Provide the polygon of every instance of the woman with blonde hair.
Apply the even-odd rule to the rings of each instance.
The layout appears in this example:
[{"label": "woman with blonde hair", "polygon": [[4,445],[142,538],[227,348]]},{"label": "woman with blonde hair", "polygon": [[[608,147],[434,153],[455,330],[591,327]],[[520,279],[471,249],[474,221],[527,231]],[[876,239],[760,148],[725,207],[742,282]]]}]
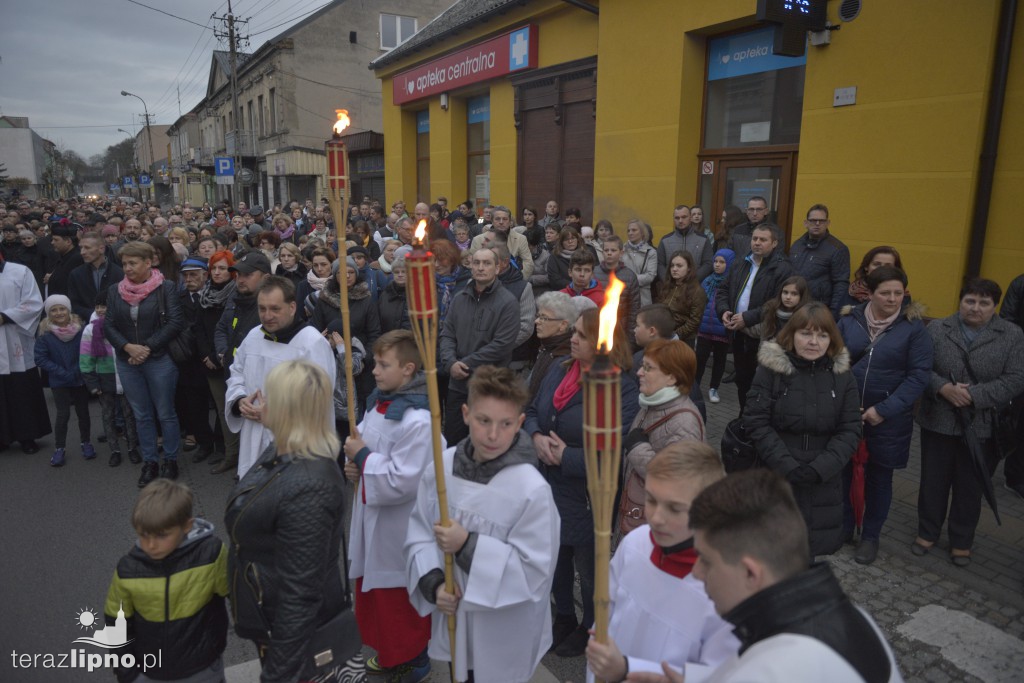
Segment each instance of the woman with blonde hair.
[{"label": "woman with blonde hair", "polygon": [[321,681],[362,680],[364,666],[358,641],[353,641],[351,651],[341,643],[331,644],[342,649],[330,663],[318,668],[308,645],[329,622],[336,623],[351,606],[348,587],[340,572],[339,551],[343,543],[344,480],[335,459],[340,445],[334,428],[332,380],[322,368],[306,360],[291,360],[276,366],[268,375],[264,386],[262,422],[273,435],[273,441],[238,483],[228,502],[224,520],[231,540],[228,563],[236,632],[257,644],[264,680],[312,680]]},{"label": "woman with blonde hair", "polygon": [[291,280],[298,287],[301,283],[306,281],[308,269],[301,261],[301,255],[299,247],[290,242],[282,242],[277,254],[278,264],[274,272],[275,275],[281,276]]}]

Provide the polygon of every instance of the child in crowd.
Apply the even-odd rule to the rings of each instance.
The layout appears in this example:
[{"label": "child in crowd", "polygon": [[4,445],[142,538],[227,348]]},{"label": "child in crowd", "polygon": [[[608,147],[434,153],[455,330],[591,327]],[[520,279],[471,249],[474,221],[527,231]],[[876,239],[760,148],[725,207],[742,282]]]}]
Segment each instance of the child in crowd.
[{"label": "child in crowd", "polygon": [[719,389],[724,373],[730,346],[730,337],[715,309],[715,296],[718,288],[725,279],[735,257],[735,252],[729,249],[720,249],[714,254],[713,265],[713,272],[704,279],[701,284],[707,296],[707,302],[696,339],[697,367],[696,384],[700,384],[708,359],[712,358],[712,372],[709,384],[709,402],[714,403],[720,402]]},{"label": "child in crowd", "polygon": [[812,300],[806,280],[800,276],[792,276],[785,280],[779,294],[762,306],[762,321],[750,329],[749,334],[760,337],[761,341],[774,340],[798,308]]},{"label": "child in crowd", "polygon": [[[651,304],[641,307],[637,315],[636,336],[636,344],[639,349],[633,354],[633,365],[630,372],[638,379],[637,372],[643,364],[644,350],[650,343],[656,340],[680,340],[675,330],[675,319],[672,312],[666,304]],[[695,379],[692,385],[689,396],[697,408],[702,418],[706,424],[707,418],[706,406],[699,381]],[[697,370],[700,366],[698,361]]]},{"label": "child in crowd", "polygon": [[[389,680],[418,682],[430,674],[427,644],[430,638],[430,619],[416,612],[406,590],[403,543],[422,474],[432,463],[431,419],[422,364],[412,331],[395,329],[381,336],[373,345],[376,388],[367,401],[367,410],[357,432],[345,440],[345,477],[359,483],[350,532],[350,576],[356,580],[355,609],[363,642],[378,651],[367,663],[369,672],[389,675]],[[344,380],[339,377],[338,386],[344,386]],[[343,363],[339,353],[339,372]]]},{"label": "child in crowd", "polygon": [[592,276],[598,260],[588,248],[582,248],[576,250],[569,259],[571,283],[561,291],[572,297],[584,296],[593,301],[599,308],[604,302],[604,286]]},{"label": "child in crowd", "polygon": [[[193,497],[188,487],[179,482],[161,478],[150,483],[140,492],[132,512],[132,524],[139,538],[134,547],[118,562],[105,603],[106,630],[127,627],[120,641],[131,641],[118,651],[122,662],[126,654],[134,655],[135,669],[116,669],[117,680],[137,682],[186,680],[190,683],[219,683],[225,679],[222,654],[225,649],[228,623],[224,599],[228,593],[227,554],[225,546],[213,533],[213,524],[193,516]],[[144,662],[149,666],[143,673]]]},{"label": "child in crowd", "polygon": [[54,422],[55,451],[49,463],[52,467],[62,467],[65,463],[66,441],[71,409],[74,405],[78,420],[82,457],[87,460],[95,459],[96,452],[91,442],[91,426],[88,403],[89,396],[79,368],[79,351],[82,332],[82,321],[72,313],[70,299],[64,295],[53,294],[44,301],[44,310],[46,317],[40,324],[34,350],[35,365],[46,372],[56,407],[56,414]]},{"label": "child in crowd", "polygon": [[649,523],[624,537],[612,559],[609,572],[610,617],[608,644],[602,644],[591,638],[587,646],[588,682],[598,677],[606,681],[620,681],[633,672],[662,673],[661,661],[683,671],[686,680],[703,680],[715,667],[736,655],[740,644],[732,632],[732,626],[718,616],[702,582],[690,575],[697,558],[689,525],[688,509],[701,490],[725,476],[719,456],[711,446],[695,441],[680,441],[665,448],[649,463],[645,485],[647,500],[645,508]]},{"label": "child in crowd", "polygon": [[118,432],[115,423],[117,408],[120,400],[125,422],[125,441],[130,462],[134,464],[141,462],[135,425],[134,416],[124,396],[116,370],[114,350],[104,333],[107,293],[105,289],[97,293],[94,314],[83,330],[80,343],[79,366],[87,390],[99,399],[102,412],[102,423],[107,443],[111,451],[109,466],[118,467],[122,461]]},{"label": "child in crowd", "polygon": [[[529,435],[522,430],[527,389],[511,369],[483,366],[473,372],[462,414],[470,435],[444,453],[444,467],[451,526],[441,526],[434,469],[428,468],[421,481],[409,525],[405,548],[409,595],[420,614],[432,614],[432,635],[429,648],[431,658],[448,661],[452,660],[446,616],[456,613],[455,679],[481,682],[529,680],[552,641],[552,623],[549,597],[559,549],[560,519],[549,486],[537,469],[537,455]],[[455,593],[446,591],[443,570],[445,553],[454,553]]]}]

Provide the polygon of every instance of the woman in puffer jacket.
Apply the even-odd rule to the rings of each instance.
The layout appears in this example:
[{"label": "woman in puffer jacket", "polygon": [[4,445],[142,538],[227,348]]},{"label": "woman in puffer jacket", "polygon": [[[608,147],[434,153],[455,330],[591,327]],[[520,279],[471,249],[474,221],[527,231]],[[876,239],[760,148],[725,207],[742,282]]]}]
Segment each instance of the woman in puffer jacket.
[{"label": "woman in puffer jacket", "polygon": [[812,556],[831,554],[841,547],[843,540],[842,472],[857,448],[861,432],[861,418],[856,380],[850,371],[849,355],[829,309],[818,301],[799,308],[774,342],[763,342],[758,354],[759,363],[744,413],[744,424],[762,462],[788,480],[807,525]]}]

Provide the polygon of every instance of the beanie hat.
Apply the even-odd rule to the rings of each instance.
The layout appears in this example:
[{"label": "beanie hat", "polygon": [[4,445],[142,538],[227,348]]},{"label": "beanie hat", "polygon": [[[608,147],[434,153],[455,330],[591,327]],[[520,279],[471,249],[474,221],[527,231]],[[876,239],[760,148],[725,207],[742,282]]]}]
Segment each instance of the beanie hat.
[{"label": "beanie hat", "polygon": [[44,302],[43,306],[46,314],[49,315],[50,310],[57,305],[62,305],[67,308],[70,313],[72,309],[70,300],[67,296],[59,294],[55,294],[49,296]]},{"label": "beanie hat", "polygon": [[113,236],[119,236],[120,232],[117,226],[111,225],[105,225],[102,229],[102,237]]}]

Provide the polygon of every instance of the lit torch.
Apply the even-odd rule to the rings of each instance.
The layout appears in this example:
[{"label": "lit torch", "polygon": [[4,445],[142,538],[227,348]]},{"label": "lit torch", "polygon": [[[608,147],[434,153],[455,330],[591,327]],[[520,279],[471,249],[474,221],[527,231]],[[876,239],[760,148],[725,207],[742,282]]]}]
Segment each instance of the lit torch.
[{"label": "lit torch", "polygon": [[595,637],[599,643],[608,643],[609,574],[611,530],[615,495],[618,484],[621,459],[621,389],[620,370],[610,359],[618,318],[618,302],[625,285],[611,272],[605,294],[605,303],[600,310],[597,354],[594,363],[583,372],[584,408],[584,441],[587,487],[592,509],[595,537],[595,581],[594,585]]},{"label": "lit torch", "polygon": [[[333,217],[336,231],[345,224],[345,215],[342,208],[346,206],[348,156],[346,147],[340,135],[351,123],[346,109],[336,109],[338,121],[334,124],[332,137],[324,143],[327,163],[327,196]],[[343,323],[343,335],[345,346],[345,368],[348,397],[347,406],[350,431],[352,435],[358,436],[355,413],[356,397],[352,364],[351,324],[350,320],[347,278],[347,268],[343,266],[338,269],[338,281],[340,292],[340,307]]]},{"label": "lit torch", "polygon": [[[434,469],[441,526],[450,526],[441,436],[441,415],[437,375],[437,349],[439,321],[436,292],[434,256],[426,247],[426,220],[420,220],[416,229],[412,243],[413,251],[406,256],[407,285],[409,315],[417,347],[422,359],[427,385],[427,392],[431,415]],[[456,617],[449,614],[447,621],[451,658],[450,679],[455,682],[456,642]],[[445,553],[445,589],[450,595],[455,593],[453,555]]]}]

